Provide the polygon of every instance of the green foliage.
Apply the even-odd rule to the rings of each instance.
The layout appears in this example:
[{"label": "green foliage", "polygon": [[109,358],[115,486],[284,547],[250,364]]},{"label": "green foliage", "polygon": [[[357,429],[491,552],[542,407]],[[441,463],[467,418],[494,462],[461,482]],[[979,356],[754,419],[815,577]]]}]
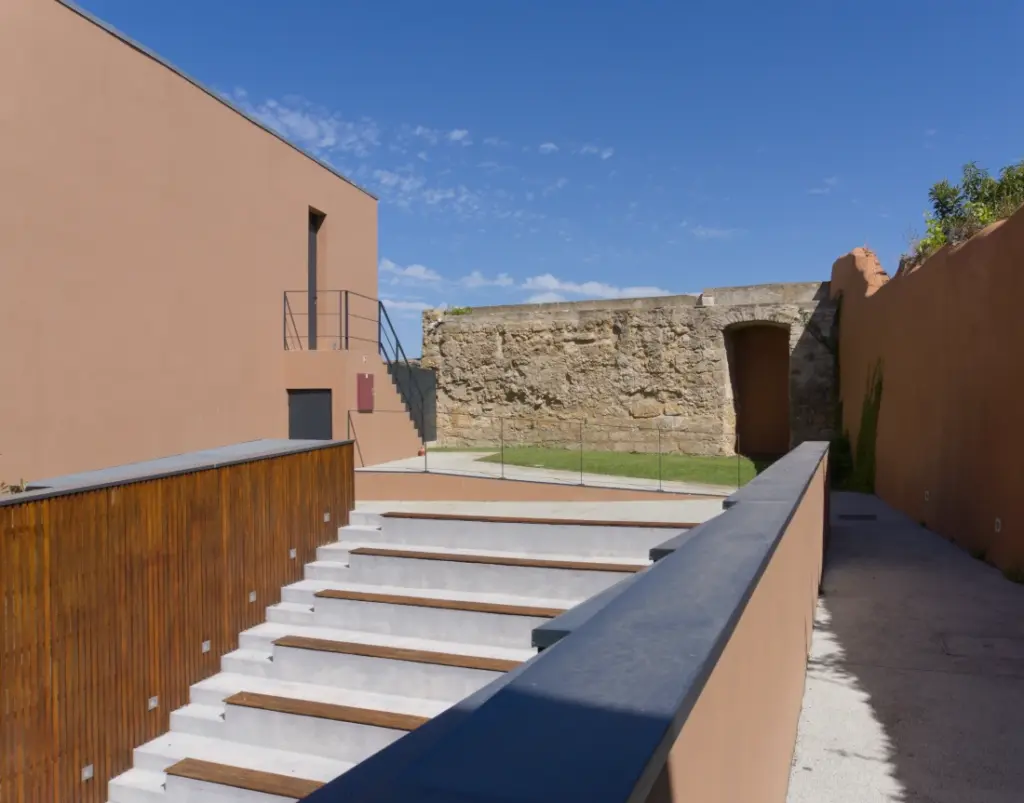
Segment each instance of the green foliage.
[{"label": "green foliage", "polygon": [[959,188],[944,179],[932,186],[929,192],[929,196],[936,219],[941,220],[950,219],[959,213],[961,201]]},{"label": "green foliage", "polygon": [[473,310],[469,307],[453,307],[447,310],[447,315],[464,315],[468,314]]},{"label": "green foliage", "polygon": [[574,444],[569,440],[560,447],[517,445],[506,445],[504,449],[480,459],[484,462],[573,472],[577,474],[581,471],[592,474],[652,479],[660,477],[666,481],[696,482],[734,487],[750,481],[759,471],[758,465],[746,457],[703,456],[671,453],[643,452],[616,452],[596,450],[580,451],[578,443]]},{"label": "green foliage", "polygon": [[998,179],[991,176],[987,170],[972,162],[963,166],[960,184],[953,184],[944,179],[933,185],[928,194],[932,209],[926,216],[926,234],[914,244],[912,254],[904,256],[902,263],[916,265],[946,244],[958,244],[992,223],[1010,216],[1024,205],[1024,161],[1003,168]]},{"label": "green foliage", "polygon": [[845,484],[845,489],[867,493],[874,493],[875,479],[877,431],[883,390],[883,370],[880,360],[875,365],[868,379],[867,386],[861,408],[861,418],[855,453],[853,457],[853,468]]}]

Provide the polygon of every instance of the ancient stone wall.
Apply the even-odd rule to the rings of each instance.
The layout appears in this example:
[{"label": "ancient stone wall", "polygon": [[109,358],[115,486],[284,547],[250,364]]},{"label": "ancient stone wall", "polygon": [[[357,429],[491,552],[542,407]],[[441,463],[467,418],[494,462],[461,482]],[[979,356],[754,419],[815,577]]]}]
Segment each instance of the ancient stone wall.
[{"label": "ancient stone wall", "polygon": [[[446,446],[492,446],[500,441],[580,444],[581,431],[587,449],[645,451],[660,447],[663,451],[715,455],[734,453],[736,423],[725,331],[731,326],[764,323],[788,327],[790,352],[790,427],[792,443],[830,435],[833,422],[834,359],[831,343],[834,314],[826,286],[816,283],[808,285],[774,285],[757,288],[721,288],[696,296],[483,308],[452,314],[439,311],[424,312],[424,366],[436,369],[438,440]],[[731,298],[743,303],[722,304]]]}]

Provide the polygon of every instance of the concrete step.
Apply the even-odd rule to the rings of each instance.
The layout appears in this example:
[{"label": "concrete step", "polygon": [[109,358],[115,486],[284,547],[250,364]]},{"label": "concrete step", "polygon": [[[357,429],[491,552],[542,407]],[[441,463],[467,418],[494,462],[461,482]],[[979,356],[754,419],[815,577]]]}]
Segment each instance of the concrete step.
[{"label": "concrete step", "polygon": [[224,708],[224,700],[240,692],[252,692],[279,696],[292,697],[297,699],[429,717],[436,716],[449,706],[441,701],[406,697],[394,694],[375,694],[336,687],[286,681],[273,678],[264,678],[253,675],[226,673],[222,672],[192,686],[190,692],[190,702],[204,706]]},{"label": "concrete step", "polygon": [[313,562],[306,564],[304,568],[304,575],[305,579],[314,580],[324,580],[334,582],[344,582],[349,577],[349,567],[347,562],[318,560]]},{"label": "concrete step", "polygon": [[314,623],[312,606],[300,603],[282,602],[266,607],[266,621],[282,624],[313,625]]},{"label": "concrete step", "polygon": [[145,770],[134,767],[110,780],[108,784],[108,797],[109,803],[167,803],[164,786],[165,776],[162,771]]},{"label": "concrete step", "polygon": [[353,541],[384,542],[429,547],[439,547],[535,554],[539,556],[553,554],[611,558],[646,558],[651,548],[694,526],[694,522],[682,522],[675,525],[651,522],[646,526],[636,526],[631,523],[548,519],[514,519],[506,517],[461,518],[453,514],[405,513],[383,514],[379,535],[367,538],[361,534],[361,529],[342,528],[339,532],[339,541]]},{"label": "concrete step", "polygon": [[[382,540],[378,537],[367,537],[365,530],[361,533],[354,533],[354,537],[347,540],[349,541],[340,541],[318,547],[316,557],[317,561],[322,561],[343,563],[347,564],[348,560],[348,550],[343,544],[354,542],[370,544]],[[373,530],[379,537],[379,531]]]},{"label": "concrete step", "polygon": [[245,651],[255,655],[276,653],[275,642],[286,636],[294,636],[324,640],[364,644],[373,646],[455,653],[485,658],[519,661],[526,660],[536,652],[527,645],[519,648],[470,644],[459,641],[427,639],[420,637],[385,634],[329,627],[284,625],[273,623],[264,623],[244,631],[239,635],[240,652]]},{"label": "concrete step", "polygon": [[238,649],[221,657],[221,667],[222,673],[239,674],[249,675],[264,678],[272,678],[274,669],[271,659],[271,654],[265,650],[258,650]]},{"label": "concrete step", "polygon": [[368,546],[356,543],[346,543],[342,546],[349,551],[349,582],[364,584],[375,584],[413,589],[445,589],[506,594],[514,596],[577,600],[597,593],[650,564],[647,558],[620,558],[613,560],[557,554],[546,554],[541,559],[531,554],[455,548],[417,547],[414,551],[404,545],[387,542]]},{"label": "concrete step", "polygon": [[311,755],[292,750],[273,749],[256,745],[200,736],[182,732],[171,731],[135,749],[134,754],[134,769],[163,773],[167,767],[185,758],[194,758],[241,768],[254,769],[328,782],[353,766],[352,762]]},{"label": "concrete step", "polygon": [[353,690],[382,694],[394,694],[455,703],[535,654],[532,650],[515,650],[352,632],[349,641],[342,641],[344,631],[334,630],[332,639],[303,636],[286,636],[275,640],[273,656],[273,678],[322,685],[331,685]]},{"label": "concrete step", "polygon": [[324,580],[313,580],[305,579],[291,584],[282,588],[282,602],[286,602],[313,607],[315,603],[315,593],[323,589],[332,588],[343,588],[349,586],[351,581],[339,582]]},{"label": "concrete step", "polygon": [[376,528],[381,526],[382,519],[379,513],[370,511],[360,510],[358,508],[350,512],[349,517],[349,521],[350,525],[355,525]]},{"label": "concrete step", "polygon": [[353,762],[362,761],[428,721],[430,717],[387,711],[359,706],[347,706],[251,692],[240,692],[225,699],[225,738],[233,742],[278,749],[298,751],[310,755]]},{"label": "concrete step", "polygon": [[173,803],[295,803],[306,798],[324,786],[325,781],[307,779],[294,774],[273,773],[260,769],[244,768],[192,758],[186,758],[166,768],[166,798]]},{"label": "concrete step", "polygon": [[312,618],[314,625],[435,640],[509,647],[529,647],[533,629],[546,623],[572,606],[572,602],[561,600],[540,600],[504,595],[447,592],[349,584],[347,588],[325,589],[316,593]]},{"label": "concrete step", "polygon": [[208,706],[190,703],[170,713],[170,730],[176,732],[214,739],[224,739],[226,734],[223,705]]}]

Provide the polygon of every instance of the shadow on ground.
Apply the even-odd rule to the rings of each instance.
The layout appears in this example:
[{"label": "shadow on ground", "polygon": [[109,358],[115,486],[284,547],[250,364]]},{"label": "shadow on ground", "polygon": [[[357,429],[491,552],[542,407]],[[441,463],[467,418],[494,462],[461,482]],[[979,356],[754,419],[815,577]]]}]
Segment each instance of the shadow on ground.
[{"label": "shadow on ground", "polygon": [[1024,586],[1013,584],[992,568],[871,497],[842,493],[833,495],[833,530],[814,641],[789,800],[837,803],[883,801],[929,803],[1020,803],[1024,796]]}]

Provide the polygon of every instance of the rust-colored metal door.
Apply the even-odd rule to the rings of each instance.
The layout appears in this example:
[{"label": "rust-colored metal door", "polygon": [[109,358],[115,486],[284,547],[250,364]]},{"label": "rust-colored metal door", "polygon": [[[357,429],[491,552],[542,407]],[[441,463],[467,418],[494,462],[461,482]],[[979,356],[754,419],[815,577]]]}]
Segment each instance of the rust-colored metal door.
[{"label": "rust-colored metal door", "polygon": [[374,408],[374,375],[370,373],[359,373],[357,376],[357,406],[358,412],[363,413],[373,412]]}]

